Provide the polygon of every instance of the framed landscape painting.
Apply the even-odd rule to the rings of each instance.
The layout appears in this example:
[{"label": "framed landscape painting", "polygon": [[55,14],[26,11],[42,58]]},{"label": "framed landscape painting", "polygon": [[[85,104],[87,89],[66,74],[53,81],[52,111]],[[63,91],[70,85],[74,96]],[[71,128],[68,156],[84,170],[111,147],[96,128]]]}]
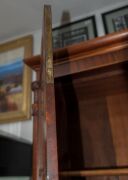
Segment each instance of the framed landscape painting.
[{"label": "framed landscape painting", "polygon": [[29,119],[30,117],[30,110],[31,92],[30,88],[31,78],[31,70],[23,63],[23,59],[32,55],[32,37],[31,35],[9,42],[0,45],[0,123],[5,123],[5,122],[21,120]]}]

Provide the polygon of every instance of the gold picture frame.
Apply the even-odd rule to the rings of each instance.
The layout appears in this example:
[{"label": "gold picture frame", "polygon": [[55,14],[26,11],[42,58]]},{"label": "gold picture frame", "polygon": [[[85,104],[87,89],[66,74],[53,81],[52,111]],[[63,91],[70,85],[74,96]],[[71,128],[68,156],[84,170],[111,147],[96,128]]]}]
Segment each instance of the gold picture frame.
[{"label": "gold picture frame", "polygon": [[26,66],[23,62],[23,59],[32,55],[33,41],[32,35],[28,35],[30,36],[23,37],[6,43],[0,44],[0,123],[4,123],[13,121],[24,120],[30,119],[30,115],[31,93],[30,85],[31,81],[31,72],[30,68]]}]

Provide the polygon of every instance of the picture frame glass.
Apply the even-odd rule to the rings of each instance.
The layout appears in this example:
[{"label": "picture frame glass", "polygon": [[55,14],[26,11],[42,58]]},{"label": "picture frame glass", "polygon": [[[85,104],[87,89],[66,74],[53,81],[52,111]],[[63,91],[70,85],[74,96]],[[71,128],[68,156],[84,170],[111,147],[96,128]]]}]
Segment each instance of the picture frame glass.
[{"label": "picture frame glass", "polygon": [[18,48],[13,50],[1,53],[0,54],[0,113],[15,111],[19,111],[22,107],[23,93],[22,95],[23,89],[23,78],[22,80],[23,74],[23,63],[22,61],[24,57],[24,48]]},{"label": "picture frame glass", "polygon": [[13,121],[29,119],[30,117],[30,111],[31,95],[30,90],[31,76],[31,72],[30,68],[25,65],[24,66],[23,59],[25,58],[31,55],[32,55],[32,35],[25,37],[9,42],[0,45],[0,123],[3,123]]},{"label": "picture frame glass", "polygon": [[106,33],[110,33],[120,31],[125,29],[128,28],[128,6],[127,6],[117,9],[111,11],[106,13],[102,14],[104,24],[105,30]]},{"label": "picture frame glass", "polygon": [[66,46],[73,45],[71,44],[76,44],[86,40],[91,39],[97,36],[97,34],[95,22],[95,17],[94,16],[81,20],[58,27],[53,29],[53,45],[54,49],[58,48],[62,48]]}]

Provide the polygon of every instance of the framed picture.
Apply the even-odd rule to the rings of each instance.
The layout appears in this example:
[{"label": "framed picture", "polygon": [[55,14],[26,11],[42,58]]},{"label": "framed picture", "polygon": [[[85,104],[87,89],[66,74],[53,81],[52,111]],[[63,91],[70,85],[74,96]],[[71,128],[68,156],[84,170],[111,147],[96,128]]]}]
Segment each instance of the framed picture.
[{"label": "framed picture", "polygon": [[2,44],[0,44],[0,123],[2,123],[12,121],[22,120],[30,118],[30,109],[31,93],[30,89],[31,77],[31,70],[27,66],[23,64],[23,60],[24,58],[32,55],[32,44],[33,40],[31,35],[26,37],[25,37],[9,42]]},{"label": "framed picture", "polygon": [[126,7],[120,7],[122,8],[115,9],[111,11],[103,13],[102,16],[104,26],[105,30],[105,32],[106,34],[122,30],[128,28],[128,6],[124,6]]},{"label": "framed picture", "polygon": [[97,35],[97,31],[96,27],[95,16],[90,16],[90,17],[83,19],[58,27],[54,28],[53,31],[53,47],[54,49],[59,48],[63,48],[63,47],[78,43],[83,42],[81,41],[86,41],[90,39],[95,38]]}]

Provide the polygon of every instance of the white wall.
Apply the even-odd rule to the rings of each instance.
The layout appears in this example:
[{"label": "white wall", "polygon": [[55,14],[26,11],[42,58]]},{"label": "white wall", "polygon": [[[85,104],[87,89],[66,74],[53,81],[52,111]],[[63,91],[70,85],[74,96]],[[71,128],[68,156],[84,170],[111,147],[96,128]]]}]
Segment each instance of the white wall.
[{"label": "white wall", "polygon": [[[24,138],[28,140],[32,140],[32,120],[27,120],[29,121],[25,121],[19,122],[11,123],[0,125],[0,130],[2,130],[6,132],[8,132],[19,137],[20,137]],[[127,5],[128,3],[128,1],[124,1],[101,9],[100,10],[96,10],[95,12],[87,14],[83,14],[76,17],[72,17],[72,20],[76,20],[94,14],[96,15],[96,19],[98,34],[100,36],[104,35],[104,30],[102,21],[101,17],[101,13],[111,10],[115,8],[122,7],[120,6]],[[39,54],[40,54],[41,36],[41,30],[39,30],[32,33],[34,38],[34,42],[33,53],[34,55]],[[33,72],[33,80],[35,79],[35,75]],[[57,25],[56,23],[55,27]],[[24,37],[24,34],[23,35]]]},{"label": "white wall", "polygon": [[[26,121],[22,122],[20,126],[21,126],[20,131],[20,136],[23,138],[27,139],[31,141],[32,139],[32,131],[33,129],[32,122],[33,124],[32,120],[28,120],[30,121]],[[40,54],[41,47],[40,49],[41,43],[41,30],[37,31],[33,33],[34,42],[34,46],[33,51],[34,55]],[[35,73],[33,73],[33,78],[32,78],[34,81],[35,77]]]}]

